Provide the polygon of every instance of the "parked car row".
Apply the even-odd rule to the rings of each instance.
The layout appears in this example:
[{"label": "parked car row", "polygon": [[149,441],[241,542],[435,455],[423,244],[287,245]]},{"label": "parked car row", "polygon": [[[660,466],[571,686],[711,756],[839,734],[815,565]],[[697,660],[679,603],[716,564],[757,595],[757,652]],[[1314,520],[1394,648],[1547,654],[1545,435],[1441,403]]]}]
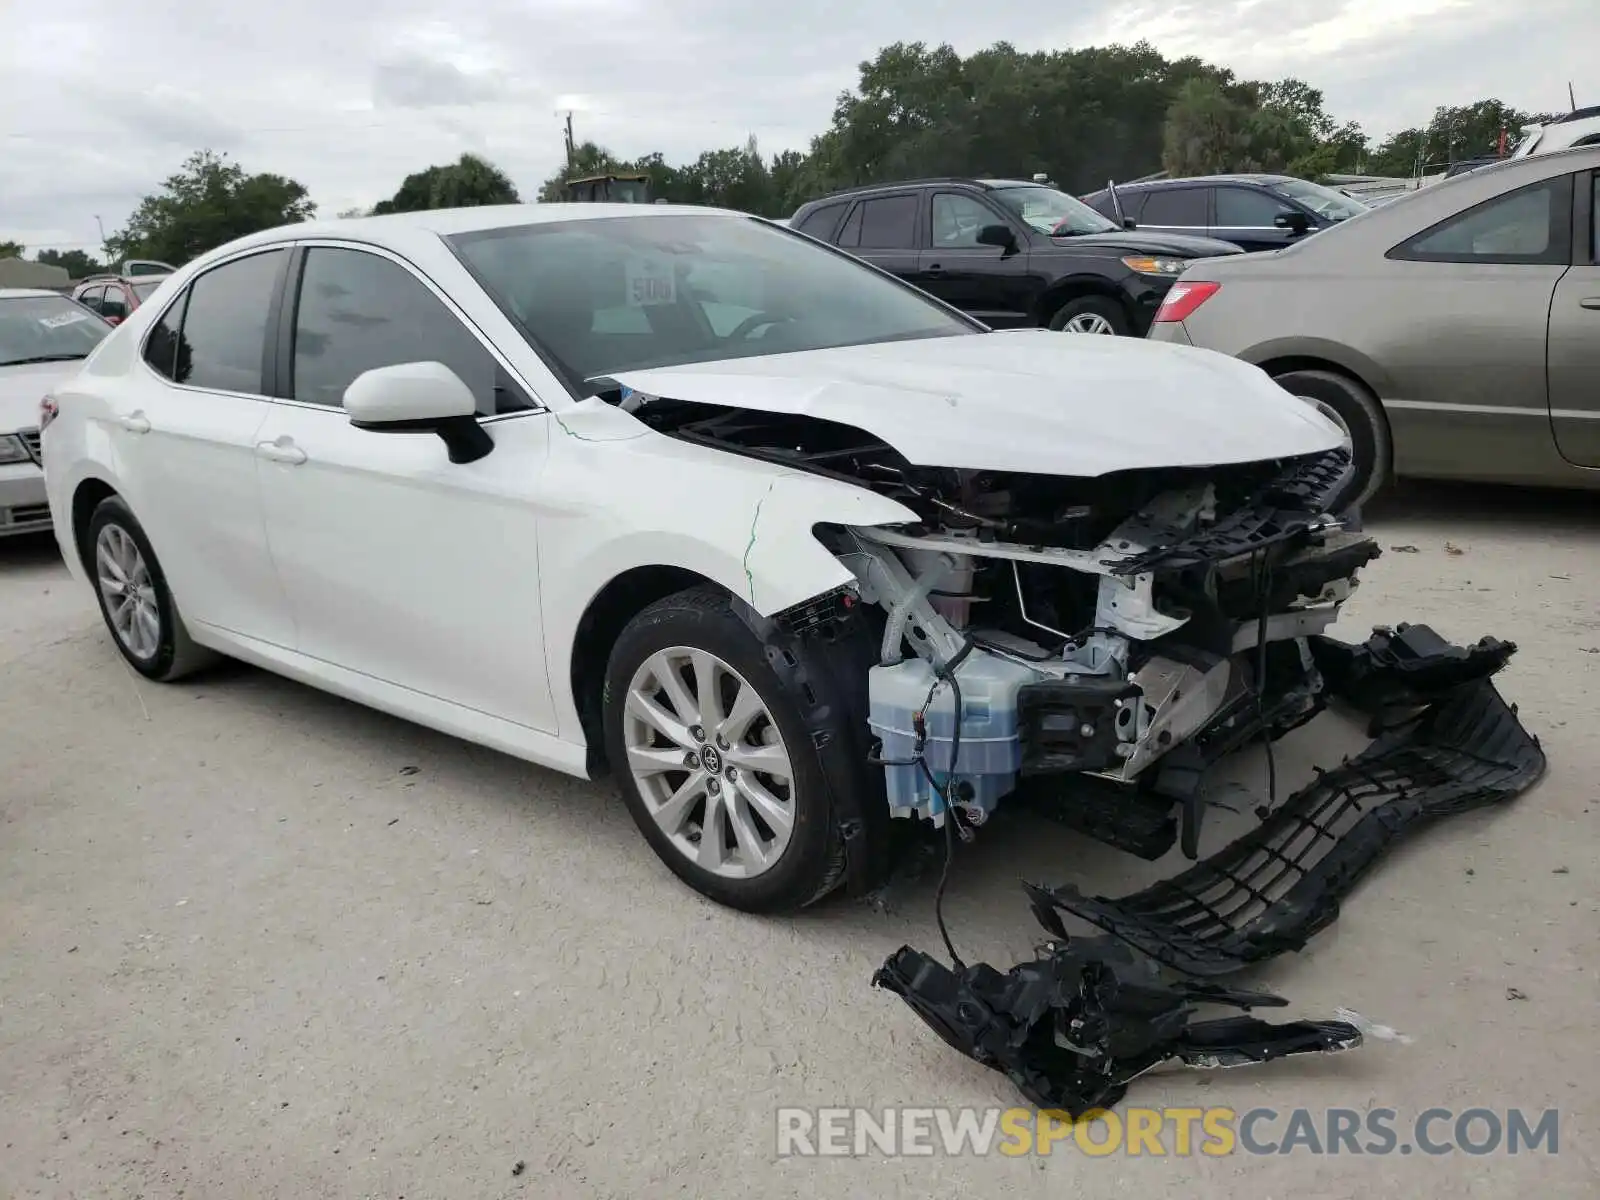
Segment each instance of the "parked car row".
[{"label": "parked car row", "polygon": [[[1360,467],[1358,497],[1367,501],[1393,476],[1473,479],[1574,487],[1600,487],[1600,280],[1597,276],[1595,170],[1600,149],[1520,153],[1376,206],[1335,189],[1281,175],[1228,175],[1111,185],[1081,202],[1047,185],[1007,180],[935,179],[857,188],[808,203],[794,214],[790,227],[854,254],[996,328],[1035,326],[1071,332],[1143,336],[1215,349],[1257,365],[1340,425]],[[1546,141],[1578,136],[1594,114],[1582,110],[1545,129]]]}]

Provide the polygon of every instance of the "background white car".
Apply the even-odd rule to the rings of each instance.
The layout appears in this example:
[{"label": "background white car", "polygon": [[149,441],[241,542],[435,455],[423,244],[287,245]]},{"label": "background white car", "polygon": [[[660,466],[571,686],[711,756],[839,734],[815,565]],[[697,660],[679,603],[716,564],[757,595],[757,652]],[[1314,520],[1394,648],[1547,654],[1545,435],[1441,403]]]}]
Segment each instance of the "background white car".
[{"label": "background white car", "polygon": [[82,306],[52,291],[35,289],[0,289],[0,537],[49,529],[51,525],[41,464],[39,422],[40,401],[55,384],[75,373],[88,355],[110,331],[110,326]]}]

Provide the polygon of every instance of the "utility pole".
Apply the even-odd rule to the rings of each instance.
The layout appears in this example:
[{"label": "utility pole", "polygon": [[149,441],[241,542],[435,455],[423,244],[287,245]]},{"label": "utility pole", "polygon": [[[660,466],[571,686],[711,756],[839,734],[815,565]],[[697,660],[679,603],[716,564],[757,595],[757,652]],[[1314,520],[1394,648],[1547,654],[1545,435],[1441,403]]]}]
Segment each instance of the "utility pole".
[{"label": "utility pole", "polygon": [[1577,106],[1575,100],[1575,95],[1572,82],[1569,80],[1568,84],[1569,96],[1569,105],[1571,111],[1577,111]]},{"label": "utility pole", "polygon": [[569,172],[573,169],[575,162],[575,145],[573,129],[573,112],[569,109],[565,115],[565,142],[567,161]]}]

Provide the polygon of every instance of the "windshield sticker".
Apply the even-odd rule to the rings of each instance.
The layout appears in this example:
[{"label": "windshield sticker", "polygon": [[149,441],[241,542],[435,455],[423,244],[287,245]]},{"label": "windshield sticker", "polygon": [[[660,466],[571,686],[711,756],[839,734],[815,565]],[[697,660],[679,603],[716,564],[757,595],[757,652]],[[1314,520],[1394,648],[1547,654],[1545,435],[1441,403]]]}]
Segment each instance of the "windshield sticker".
[{"label": "windshield sticker", "polygon": [[637,258],[628,260],[626,271],[627,291],[627,305],[637,307],[675,304],[676,288],[674,267],[671,259],[651,258]]},{"label": "windshield sticker", "polygon": [[56,315],[39,318],[39,324],[47,328],[57,328],[88,320],[88,313],[69,311]]}]

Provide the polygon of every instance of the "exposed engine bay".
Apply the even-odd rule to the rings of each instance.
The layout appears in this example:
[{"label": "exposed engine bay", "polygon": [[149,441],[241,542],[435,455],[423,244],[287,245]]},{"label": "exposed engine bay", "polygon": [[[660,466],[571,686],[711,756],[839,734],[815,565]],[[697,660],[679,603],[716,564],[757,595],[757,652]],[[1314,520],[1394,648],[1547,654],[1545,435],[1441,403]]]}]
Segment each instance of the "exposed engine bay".
[{"label": "exposed engine bay", "polygon": [[[890,958],[873,981],[897,993],[953,1047],[1007,1074],[1032,1101],[1076,1114],[1114,1101],[1130,1079],[1166,1059],[1213,1067],[1358,1046],[1361,1032],[1341,1021],[1270,1025],[1248,1017],[1190,1024],[1195,1004],[1276,1005],[1280,999],[1193,982],[1225,975],[1300,946],[1337,916],[1340,900],[1396,837],[1427,820],[1516,796],[1543,774],[1544,755],[1490,681],[1516,649],[1493,639],[1455,647],[1422,625],[1380,629],[1362,646],[1325,636],[1379,548],[1338,505],[1352,466],[1347,450],[1233,466],[1137,470],[1079,478],[913,466],[881,439],[836,422],[646,397],[624,389],[618,402],[656,430],[687,441],[845,480],[897,499],[920,518],[915,526],[819,529],[855,582],[775,618],[798,636],[827,639],[844,624],[866,630],[867,722],[889,812],[943,828],[948,855],[1011,797],[1117,848],[1153,861],[1179,843],[1192,868],[1123,899],[1087,898],[1069,886],[1029,888],[1035,911],[1052,937],[1035,960],[1006,972],[961,962],[945,933],[953,970],[906,946]],[[1373,746],[1284,799],[1269,794],[1252,832],[1201,861],[1206,771],[1222,757],[1254,741],[1267,746],[1333,703],[1371,717]],[[1060,921],[1068,912],[1107,935],[1075,939]]]}]

